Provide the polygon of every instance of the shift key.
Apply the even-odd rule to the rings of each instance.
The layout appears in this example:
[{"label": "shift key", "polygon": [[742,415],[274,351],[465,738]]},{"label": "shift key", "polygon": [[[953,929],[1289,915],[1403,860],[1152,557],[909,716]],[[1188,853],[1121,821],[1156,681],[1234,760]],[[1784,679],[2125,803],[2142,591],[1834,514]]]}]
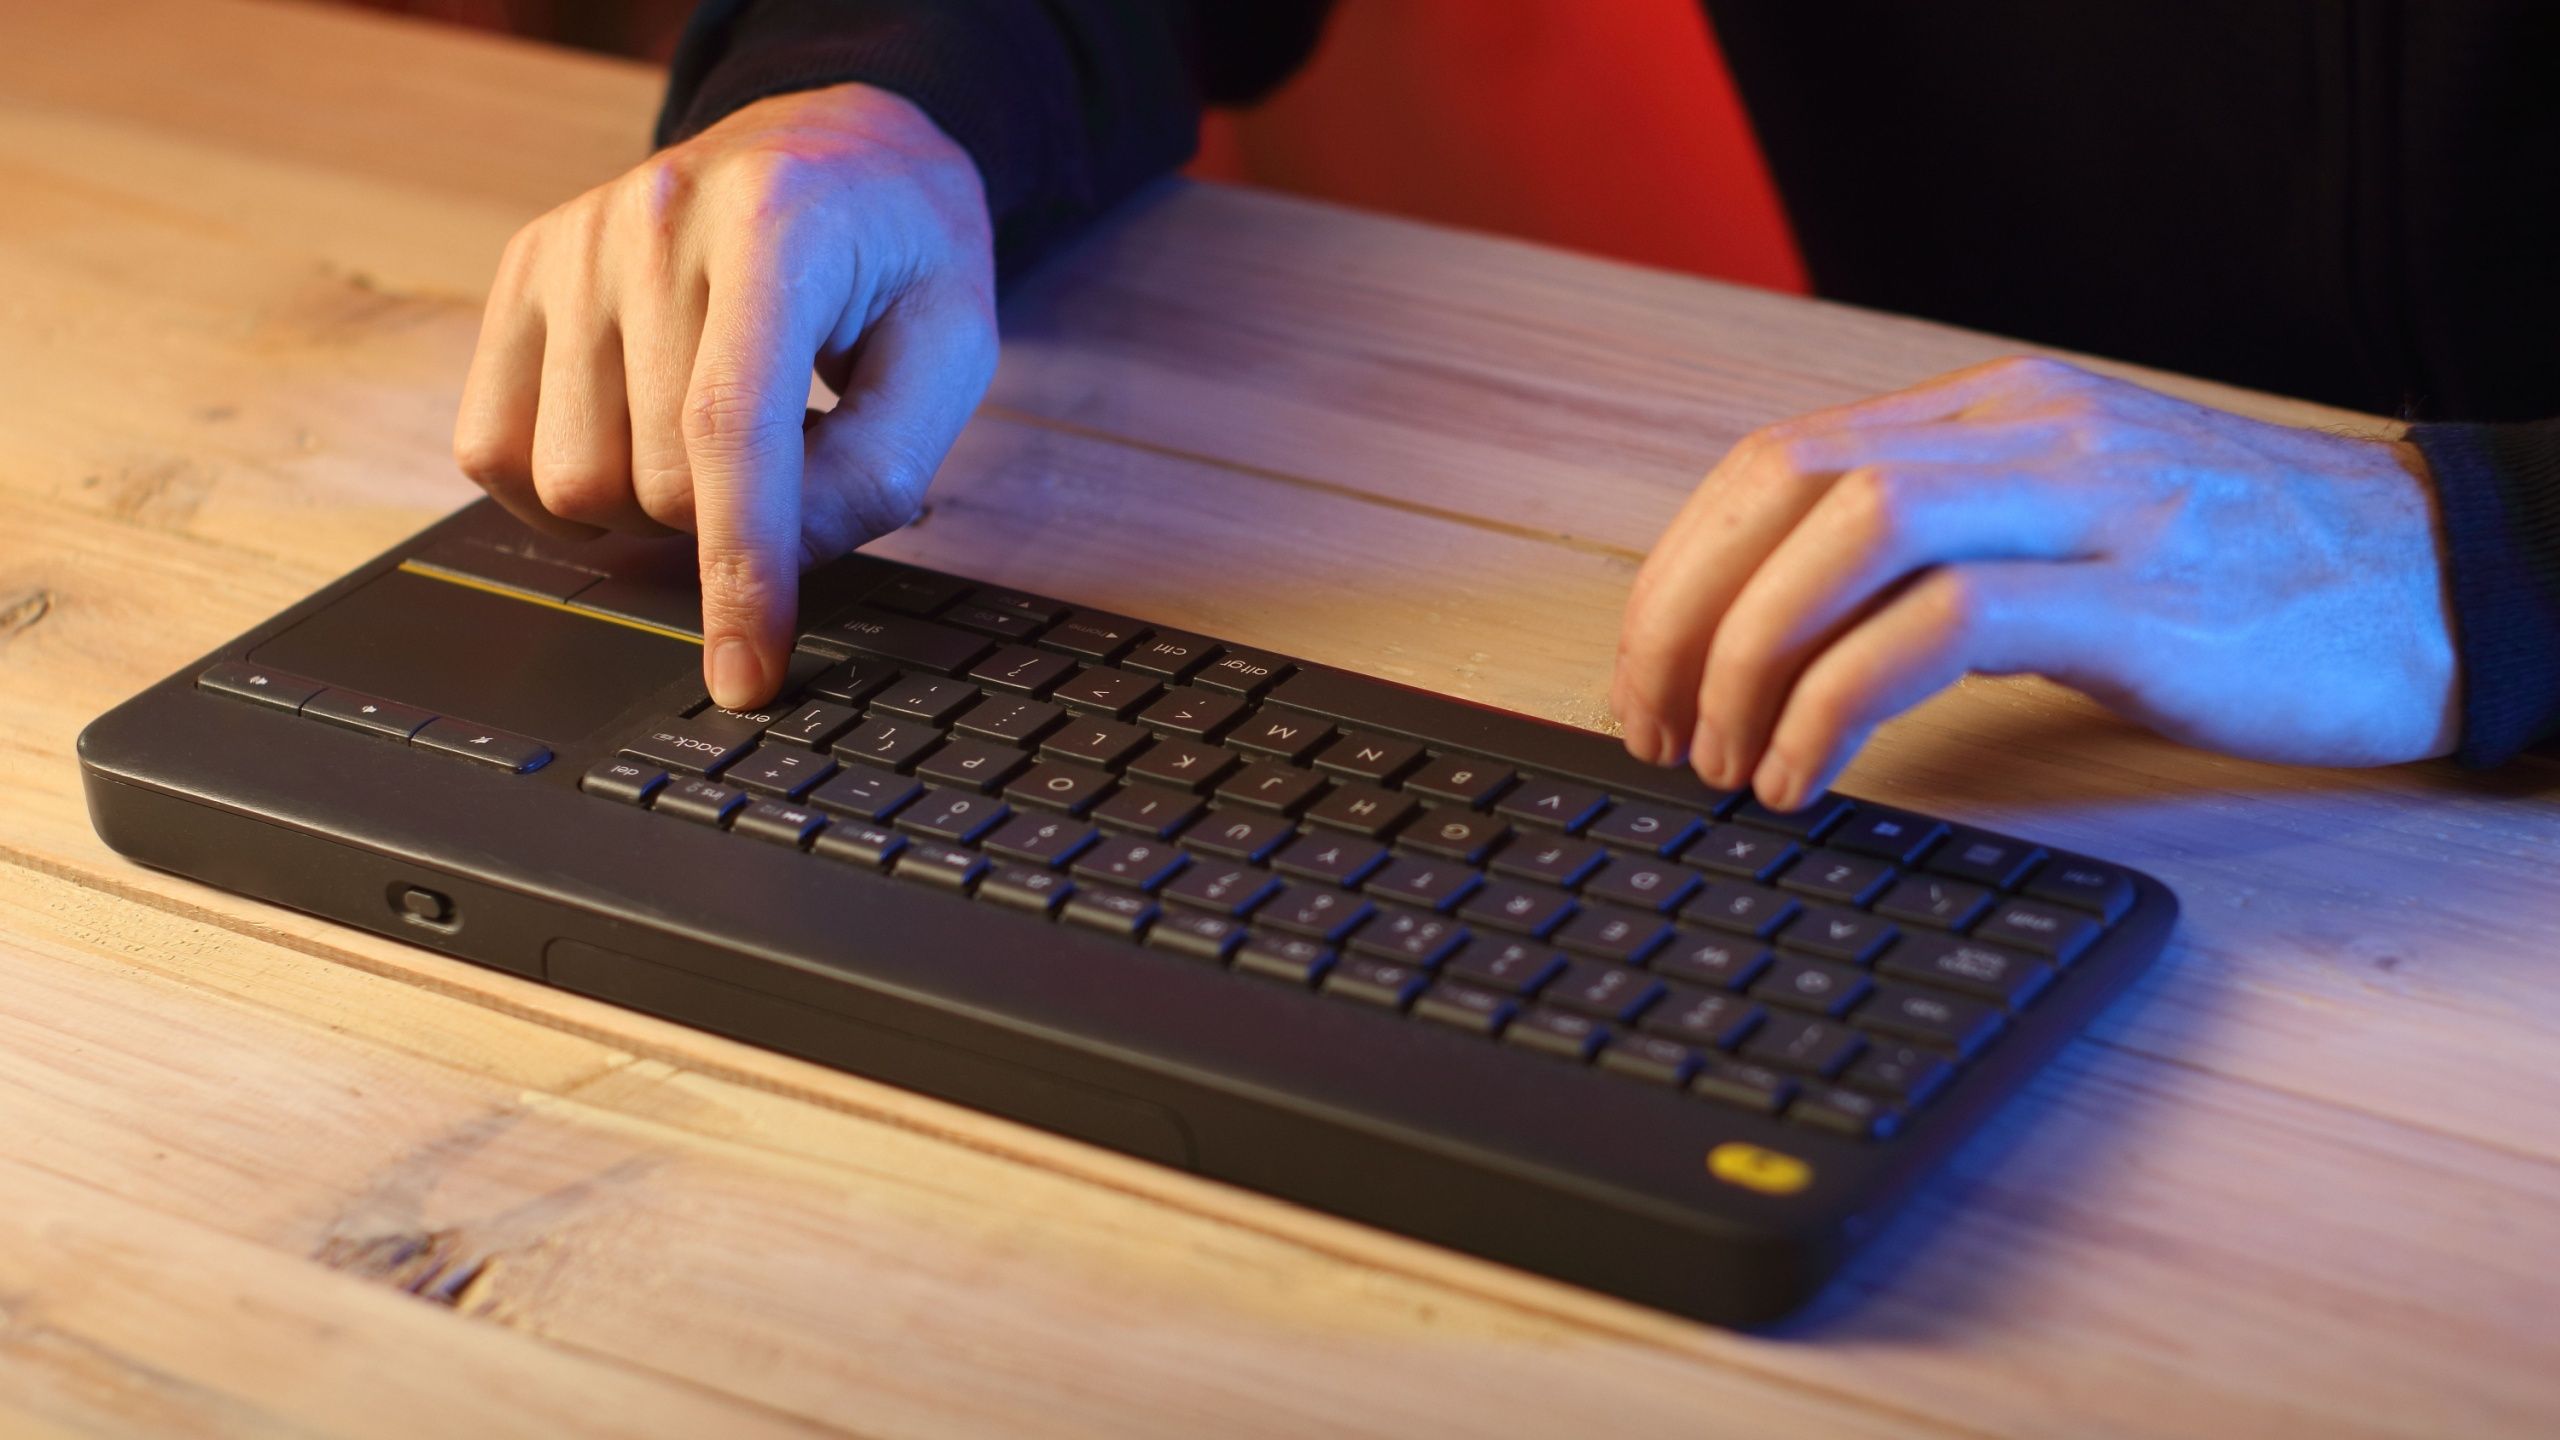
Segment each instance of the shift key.
[{"label": "shift key", "polygon": [[816,634],[816,639],[887,658],[901,664],[947,674],[955,674],[994,648],[991,642],[981,636],[925,620],[883,612],[859,610]]}]

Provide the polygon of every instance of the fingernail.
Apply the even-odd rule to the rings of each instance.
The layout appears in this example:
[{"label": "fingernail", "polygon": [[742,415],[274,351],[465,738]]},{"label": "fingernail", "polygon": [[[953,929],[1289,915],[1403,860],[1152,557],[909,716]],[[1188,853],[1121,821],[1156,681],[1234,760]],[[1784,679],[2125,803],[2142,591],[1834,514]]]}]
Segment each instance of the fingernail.
[{"label": "fingernail", "polygon": [[1701,778],[1711,785],[1726,786],[1724,777],[1730,767],[1730,759],[1725,753],[1720,735],[1710,724],[1700,721],[1690,739],[1688,753],[1695,769],[1701,761],[1708,767],[1699,771]]},{"label": "fingernail", "polygon": [[1652,763],[1659,765],[1676,765],[1685,762],[1688,752],[1677,735],[1669,727],[1657,725],[1653,728],[1657,737],[1655,752]]},{"label": "fingernail", "polygon": [[1659,764],[1660,728],[1644,720],[1626,724],[1623,736],[1625,745],[1632,757],[1646,764]]},{"label": "fingernail", "polygon": [[1753,780],[1752,788],[1758,798],[1772,809],[1786,811],[1794,809],[1799,802],[1796,793],[1798,782],[1790,766],[1773,755],[1764,760]]},{"label": "fingernail", "polygon": [[751,644],[745,638],[732,636],[718,641],[713,650],[710,671],[710,690],[715,701],[724,708],[741,709],[754,704],[763,697],[762,667]]}]

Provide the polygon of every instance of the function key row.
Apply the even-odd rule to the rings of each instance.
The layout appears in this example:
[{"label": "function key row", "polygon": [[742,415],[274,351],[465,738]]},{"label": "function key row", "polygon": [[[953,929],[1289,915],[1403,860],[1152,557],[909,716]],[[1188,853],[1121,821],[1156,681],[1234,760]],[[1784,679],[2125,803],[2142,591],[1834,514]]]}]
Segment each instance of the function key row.
[{"label": "function key row", "polygon": [[199,688],[419,748],[459,757],[513,773],[528,773],[544,766],[553,758],[548,748],[533,740],[398,702],[320,683],[244,661],[224,659],[198,676]]}]

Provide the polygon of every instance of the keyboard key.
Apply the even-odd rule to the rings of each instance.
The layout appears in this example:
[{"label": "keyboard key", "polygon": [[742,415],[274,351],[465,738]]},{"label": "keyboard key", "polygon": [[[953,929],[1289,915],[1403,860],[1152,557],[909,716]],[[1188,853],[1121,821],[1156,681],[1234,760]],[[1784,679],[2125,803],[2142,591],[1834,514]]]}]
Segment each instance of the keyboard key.
[{"label": "keyboard key", "polygon": [[988,853],[1012,860],[1053,868],[1060,867],[1100,838],[1096,829],[1075,820],[1044,813],[1017,813],[988,835],[983,844]]},{"label": "keyboard key", "polygon": [[1665,977],[1725,990],[1737,990],[1755,979],[1772,961],[1771,952],[1764,947],[1733,938],[1682,931],[1676,933],[1670,944],[1653,958],[1649,968]]},{"label": "keyboard key", "polygon": [[1587,960],[1574,960],[1542,988],[1540,998],[1544,1004],[1561,1007],[1619,1023],[1631,1022],[1665,992],[1661,982],[1643,971]]},{"label": "keyboard key", "polygon": [[670,717],[656,722],[622,746],[622,752],[672,770],[707,776],[712,775],[752,747],[762,733],[759,725],[712,712],[696,717]]},{"label": "keyboard key", "polygon": [[1213,662],[1195,674],[1194,681],[1199,685],[1250,697],[1258,696],[1294,668],[1291,663],[1280,657],[1263,652],[1228,646]]},{"label": "keyboard key", "polygon": [[1302,761],[1326,743],[1333,733],[1333,727],[1327,722],[1290,711],[1273,710],[1255,715],[1240,725],[1226,737],[1226,744],[1238,750],[1290,762]]},{"label": "keyboard key", "polygon": [[1737,881],[1718,881],[1682,908],[1680,917],[1764,940],[1774,935],[1800,912],[1802,904],[1793,898],[1775,890]]},{"label": "keyboard key", "polygon": [[878,692],[871,703],[872,713],[906,716],[938,726],[944,725],[976,702],[982,693],[977,687],[957,681],[929,676],[907,675]]},{"label": "keyboard key", "polygon": [[902,572],[864,595],[865,605],[920,617],[929,617],[957,600],[969,588],[964,582],[944,576],[920,572]]},{"label": "keyboard key", "polygon": [[1689,1084],[1692,1093],[1763,1114],[1775,1114],[1793,1094],[1797,1083],[1785,1074],[1763,1065],[1719,1059],[1708,1061]]},{"label": "keyboard key", "polygon": [[836,664],[817,675],[806,688],[809,694],[849,706],[859,704],[899,675],[894,666],[870,657],[856,657]]},{"label": "keyboard key", "polygon": [[1457,863],[1398,855],[1365,882],[1364,889],[1379,899],[1400,901],[1441,912],[1451,908],[1481,881],[1473,870]]},{"label": "keyboard key", "polygon": [[1828,907],[1810,907],[1777,937],[1781,946],[1856,964],[1867,963],[1899,934],[1893,924],[1867,913]]},{"label": "keyboard key", "polygon": [[681,777],[659,791],[652,805],[655,810],[699,823],[720,826],[747,803],[747,795],[736,788],[696,777]]},{"label": "keyboard key", "polygon": [[1597,816],[1606,803],[1606,797],[1594,789],[1566,782],[1541,779],[1526,781],[1501,798],[1496,807],[1497,813],[1574,833]]},{"label": "keyboard key", "polygon": [[1945,995],[1905,985],[1885,984],[1850,1018],[1862,1030],[1913,1041],[1967,1059],[1979,1051],[2005,1024],[2004,1012],[1980,1001]]},{"label": "keyboard key", "polygon": [[1854,968],[1792,955],[1781,955],[1767,973],[1750,987],[1749,994],[1763,1002],[1830,1016],[1841,1015],[1872,988],[1864,973]]},{"label": "keyboard key", "polygon": [[923,791],[921,785],[906,777],[864,766],[842,771],[819,785],[805,797],[809,803],[838,814],[873,822],[884,820]]},{"label": "keyboard key", "polygon": [[1827,838],[1830,847],[1904,866],[1912,863],[1934,842],[1946,833],[1947,827],[1939,821],[1880,806],[1861,804],[1849,821]]},{"label": "keyboard key", "polygon": [[778,799],[754,800],[738,813],[732,825],[732,832],[798,848],[806,845],[828,824],[827,819],[813,808]]},{"label": "keyboard key", "polygon": [[459,757],[514,773],[537,771],[549,762],[553,753],[538,741],[446,717],[430,721],[410,738],[411,746]]},{"label": "keyboard key", "polygon": [[1009,782],[1003,792],[1008,802],[1041,806],[1083,816],[1113,785],[1110,775],[1084,766],[1052,763],[1043,761]]},{"label": "keyboard key", "polygon": [[1072,760],[1108,769],[1116,768],[1149,740],[1147,733],[1133,726],[1114,721],[1081,717],[1071,721],[1047,737],[1040,746],[1042,756]]},{"label": "keyboard key", "polygon": [[938,618],[945,623],[1006,640],[1020,640],[1036,635],[1042,623],[1033,617],[967,600],[941,613]]},{"label": "keyboard key", "polygon": [[1674,935],[1671,926],[1656,915],[1613,907],[1585,907],[1555,932],[1554,942],[1570,952],[1621,965],[1637,965]]},{"label": "keyboard key", "polygon": [[1988,907],[1993,893],[1986,888],[1963,881],[1916,875],[1899,881],[1874,904],[1876,913],[1899,921],[1946,930],[1959,930],[1968,925]]},{"label": "keyboard key", "polygon": [[904,665],[948,675],[961,672],[994,647],[985,639],[969,632],[909,616],[879,611],[860,610],[817,633],[816,640],[879,656]]},{"label": "keyboard key", "polygon": [[1701,878],[1695,873],[1666,861],[1619,856],[1613,859],[1584,886],[1586,898],[1610,901],[1657,913],[1673,910],[1701,885]]},{"label": "keyboard key", "polygon": [[2099,936],[2098,921],[2086,914],[2040,902],[2015,900],[1995,905],[1990,916],[1972,931],[1974,938],[2032,951],[2068,966]]},{"label": "keyboard key", "polygon": [[1425,991],[1414,1003],[1412,1012],[1416,1017],[1483,1036],[1494,1036],[1518,1011],[1517,1002],[1501,992],[1444,980]]},{"label": "keyboard key", "polygon": [[1760,1006],[1730,993],[1675,986],[1642,1017],[1642,1029],[1678,1040],[1688,1045],[1709,1050],[1729,1050],[1767,1014]]},{"label": "keyboard key", "polygon": [[1200,813],[1203,807],[1197,796],[1178,790],[1144,784],[1132,784],[1123,787],[1093,811],[1094,820],[1107,829],[1137,832],[1160,839],[1167,838]]},{"label": "keyboard key", "polygon": [[1506,766],[1461,756],[1445,756],[1431,761],[1406,779],[1402,787],[1405,791],[1479,810],[1513,783],[1517,773]]},{"label": "keyboard key", "polygon": [[1847,1087],[1890,1098],[1906,1111],[1922,1106],[1954,1075],[1953,1067],[1936,1055],[1913,1046],[1887,1043],[1871,1047],[1841,1078]]},{"label": "keyboard key", "polygon": [[806,797],[813,787],[837,771],[837,764],[823,755],[788,745],[763,745],[728,767],[722,775],[723,781],[757,793],[796,800]]},{"label": "keyboard key", "polygon": [[1186,848],[1230,858],[1259,863],[1298,833],[1291,822],[1281,816],[1238,809],[1216,809],[1182,838]]},{"label": "keyboard key", "polygon": [[1600,1052],[1599,1061],[1602,1068],[1637,1078],[1675,1087],[1684,1086],[1703,1064],[1703,1058],[1689,1047],[1674,1040],[1652,1035],[1622,1034],[1617,1036]]},{"label": "keyboard key", "polygon": [[1138,723],[1157,730],[1195,737],[1208,736],[1231,724],[1244,712],[1245,702],[1239,697],[1191,687],[1181,687],[1169,691],[1149,704],[1138,716]]},{"label": "keyboard key", "polygon": [[1002,800],[968,791],[929,788],[914,803],[901,810],[894,822],[897,828],[955,844],[971,843],[1006,817],[1010,810]]},{"label": "keyboard key", "polygon": [[1185,857],[1168,842],[1144,836],[1120,836],[1106,839],[1073,860],[1070,871],[1080,879],[1112,884],[1151,894],[1187,862]]},{"label": "keyboard key", "polygon": [[1236,954],[1235,967],[1238,971],[1305,987],[1312,987],[1335,961],[1335,952],[1322,944],[1296,937],[1261,934],[1256,932]]},{"label": "keyboard key", "polygon": [[1244,916],[1278,890],[1281,882],[1267,872],[1253,867],[1194,861],[1163,889],[1163,898],[1183,905],[1231,916]]},{"label": "keyboard key", "polygon": [[1108,663],[1117,659],[1135,643],[1141,628],[1127,618],[1091,610],[1078,610],[1069,614],[1039,638],[1041,645],[1099,663]]},{"label": "keyboard key", "polygon": [[1121,660],[1121,668],[1172,680],[1185,679],[1215,652],[1215,643],[1203,637],[1183,632],[1159,629],[1150,634]]},{"label": "keyboard key", "polygon": [[2102,924],[2114,924],[2132,906],[2135,896],[2134,884],[2124,872],[2113,867],[2070,856],[2056,856],[2038,869],[2024,886],[2024,893],[2035,898],[2097,914]]},{"label": "keyboard key", "polygon": [[1057,686],[1050,697],[1076,714],[1123,721],[1143,705],[1161,688],[1152,677],[1104,667],[1086,666]]},{"label": "keyboard key", "polygon": [[1845,1025],[1835,1021],[1804,1018],[1785,1014],[1773,1014],[1745,1041],[1739,1054],[1742,1061],[1827,1077],[1835,1076],[1862,1048],[1864,1041]]},{"label": "keyboard key", "polygon": [[1385,849],[1374,842],[1336,833],[1322,833],[1310,831],[1283,848],[1272,861],[1275,870],[1344,887],[1354,886],[1388,859]]},{"label": "keyboard key", "polygon": [[1017,746],[1029,746],[1066,719],[1063,708],[1046,702],[999,694],[988,695],[958,717],[951,725],[955,733]]},{"label": "keyboard key", "polygon": [[1576,886],[1607,860],[1606,852],[1597,844],[1556,838],[1539,832],[1524,832],[1516,842],[1495,855],[1491,868],[1498,873],[1567,888]]},{"label": "keyboard key", "polygon": [[841,760],[856,761],[895,771],[906,771],[941,739],[940,733],[928,724],[911,719],[882,717],[869,720],[838,740],[832,753]]},{"label": "keyboard key", "polygon": [[1256,913],[1256,923],[1331,943],[1338,940],[1364,921],[1375,909],[1364,897],[1304,880],[1286,883],[1281,891],[1264,903]]},{"label": "keyboard key", "polygon": [[1610,1036],[1609,1028],[1601,1021],[1572,1012],[1537,1005],[1513,1022],[1503,1034],[1505,1041],[1557,1057],[1579,1062],[1586,1061]]},{"label": "keyboard key", "polygon": [[1702,831],[1704,822],[1696,814],[1644,803],[1619,803],[1591,825],[1586,833],[1591,839],[1660,857],[1672,855]]},{"label": "keyboard key", "polygon": [[1901,1117],[1889,1101],[1874,1095],[1838,1086],[1825,1086],[1800,1095],[1786,1111],[1788,1120],[1860,1139],[1885,1139],[1897,1132]]},{"label": "keyboard key", "polygon": [[914,774],[939,785],[985,792],[993,790],[1029,763],[1029,755],[1014,747],[972,737],[954,739],[917,765]]},{"label": "keyboard key", "polygon": [[1293,814],[1311,801],[1327,782],[1312,772],[1269,761],[1255,761],[1220,784],[1214,794],[1221,800]]},{"label": "keyboard key", "polygon": [[1897,875],[1892,865],[1882,860],[1829,849],[1816,849],[1805,854],[1778,882],[1783,889],[1844,906],[1864,906],[1885,888]]},{"label": "keyboard key", "polygon": [[1956,829],[1925,861],[1927,870],[2001,890],[2013,889],[2026,872],[2045,856],[2041,847],[2030,843],[2011,840],[1968,829]]},{"label": "keyboard key", "polygon": [[214,663],[198,676],[198,687],[289,712],[295,712],[323,688],[319,683],[242,660],[225,660]]},{"label": "keyboard key", "polygon": [[303,703],[300,714],[353,730],[404,741],[437,717],[426,710],[335,687],[322,689]]},{"label": "keyboard key", "polygon": [[1493,937],[1479,937],[1466,942],[1447,964],[1451,973],[1478,984],[1514,994],[1531,995],[1564,969],[1566,957],[1537,943]]},{"label": "keyboard key", "polygon": [[1573,899],[1562,892],[1520,882],[1503,881],[1489,884],[1474,892],[1462,905],[1459,913],[1467,921],[1542,937],[1552,933],[1576,909]]},{"label": "keyboard key", "polygon": [[1159,739],[1127,763],[1126,772],[1129,777],[1193,792],[1204,790],[1239,762],[1230,752],[1200,740],[1176,737]]},{"label": "keyboard key", "polygon": [[970,603],[1021,616],[1044,626],[1064,614],[1067,607],[1055,601],[1025,592],[994,586],[980,586],[963,598]]},{"label": "keyboard key", "polygon": [[1844,798],[1825,792],[1794,812],[1781,812],[1771,809],[1755,797],[1747,798],[1731,812],[1732,818],[1809,842],[1822,839],[1829,830],[1849,815],[1852,807]]},{"label": "keyboard key", "polygon": [[878,825],[855,823],[837,823],[820,832],[812,847],[812,852],[821,856],[878,870],[886,866],[907,844],[905,837]]},{"label": "keyboard key", "polygon": [[799,706],[766,729],[766,738],[822,750],[859,721],[860,714],[849,705],[827,700],[813,700]]},{"label": "keyboard key", "polygon": [[1420,760],[1423,752],[1420,743],[1362,732],[1343,733],[1317,755],[1315,767],[1346,778],[1385,786]]},{"label": "keyboard key", "polygon": [[1476,812],[1443,807],[1426,807],[1398,839],[1402,847],[1475,865],[1481,865],[1494,846],[1511,832],[1505,821]]},{"label": "keyboard key", "polygon": [[1362,782],[1347,781],[1339,783],[1306,813],[1305,818],[1311,824],[1328,826],[1373,838],[1386,837],[1418,808],[1412,798]]},{"label": "keyboard key", "polygon": [[580,788],[584,791],[628,804],[643,805],[669,780],[668,772],[658,767],[627,759],[608,758],[593,765],[581,779]]},{"label": "keyboard key", "polygon": [[1038,866],[1015,864],[996,870],[981,882],[978,892],[981,899],[1043,915],[1049,915],[1076,890],[1073,882],[1053,870]]},{"label": "keyboard key", "polygon": [[1321,985],[1322,992],[1392,1009],[1402,1009],[1423,991],[1428,982],[1427,972],[1419,966],[1356,955],[1341,959],[1326,975]]},{"label": "keyboard key", "polygon": [[1355,934],[1350,949],[1428,968],[1435,965],[1467,939],[1467,930],[1456,921],[1442,916],[1398,908],[1382,911]]},{"label": "keyboard key", "polygon": [[1800,854],[1797,846],[1781,836],[1736,825],[1709,826],[1702,837],[1681,854],[1684,863],[1766,884]]},{"label": "keyboard key", "polygon": [[1224,916],[1194,911],[1168,910],[1161,913],[1149,931],[1148,942],[1152,946],[1197,958],[1221,962],[1244,942],[1247,932],[1241,921]]},{"label": "keyboard key", "polygon": [[1079,887],[1069,899],[1061,915],[1066,922],[1097,930],[1124,939],[1136,939],[1159,912],[1157,904],[1146,896],[1122,891]]},{"label": "keyboard key", "polygon": [[1895,944],[1877,963],[1878,974],[1917,981],[1989,1000],[2011,1009],[2020,1008],[2033,999],[2053,977],[2052,967],[2031,955],[1953,936],[1914,936]]},{"label": "keyboard key", "polygon": [[967,678],[982,685],[1028,696],[1039,695],[1074,670],[1074,662],[1062,656],[1016,645],[1002,647],[970,669]]}]

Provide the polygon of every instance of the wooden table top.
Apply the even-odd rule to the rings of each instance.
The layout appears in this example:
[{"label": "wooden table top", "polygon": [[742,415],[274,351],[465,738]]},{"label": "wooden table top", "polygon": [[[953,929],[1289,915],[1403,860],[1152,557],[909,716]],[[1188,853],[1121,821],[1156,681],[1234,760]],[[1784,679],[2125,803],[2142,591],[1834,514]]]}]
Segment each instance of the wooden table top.
[{"label": "wooden table top", "polygon": [[[467,499],[446,442],[482,291],[514,226],[639,157],[658,82],[648,69],[325,9],[139,0],[11,7],[0,25],[0,1433],[1151,1435],[2553,1435],[2560,1421],[2560,769],[2293,771],[2181,751],[2040,682],[1970,682],[1883,732],[1843,788],[2119,857],[2171,882],[2188,917],[2161,964],[1935,1182],[1811,1319],[1775,1337],[1712,1330],[173,879],[121,862],[88,829],[71,744],[90,717]],[[1703,469],[1747,427],[2019,347],[1946,329],[1229,189],[1170,189],[1013,297],[1003,375],[917,526],[882,550],[1596,727],[1619,606],[1640,553]],[[2322,412],[2192,387],[2266,414]]]}]

